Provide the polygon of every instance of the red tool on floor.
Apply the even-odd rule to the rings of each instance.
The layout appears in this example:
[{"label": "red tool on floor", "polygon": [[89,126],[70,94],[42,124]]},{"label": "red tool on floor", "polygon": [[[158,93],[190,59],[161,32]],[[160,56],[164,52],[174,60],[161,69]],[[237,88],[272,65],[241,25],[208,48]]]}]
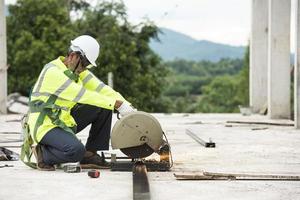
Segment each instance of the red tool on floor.
[{"label": "red tool on floor", "polygon": [[88,176],[92,178],[98,178],[100,175],[100,171],[96,170],[92,170],[88,171]]}]

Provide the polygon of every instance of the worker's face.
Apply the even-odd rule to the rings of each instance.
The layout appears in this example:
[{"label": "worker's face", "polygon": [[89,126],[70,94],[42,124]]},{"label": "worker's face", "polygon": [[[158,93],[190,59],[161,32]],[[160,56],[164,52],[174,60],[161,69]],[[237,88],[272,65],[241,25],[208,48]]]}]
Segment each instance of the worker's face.
[{"label": "worker's face", "polygon": [[72,71],[74,71],[74,69],[76,69],[75,72],[74,73],[78,75],[85,70],[86,70],[86,67],[83,66],[83,62],[81,60],[79,55],[73,52],[71,54],[70,52],[69,59],[69,63],[68,68]]}]

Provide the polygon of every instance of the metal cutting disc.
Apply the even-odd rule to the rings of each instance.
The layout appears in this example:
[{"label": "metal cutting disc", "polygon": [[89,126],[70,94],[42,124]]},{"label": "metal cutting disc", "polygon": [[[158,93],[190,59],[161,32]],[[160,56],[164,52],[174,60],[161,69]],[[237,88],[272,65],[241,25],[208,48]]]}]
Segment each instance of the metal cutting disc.
[{"label": "metal cutting disc", "polygon": [[159,150],[163,142],[163,132],[159,122],[151,115],[145,112],[138,111],[129,114],[123,117],[117,121],[112,130],[111,137],[111,143],[113,149],[119,149],[125,154],[133,158],[141,158],[146,157]]},{"label": "metal cutting disc", "polygon": [[131,158],[143,158],[151,155],[154,151],[149,145],[145,144],[139,146],[133,147],[124,148],[120,149],[124,154]]}]

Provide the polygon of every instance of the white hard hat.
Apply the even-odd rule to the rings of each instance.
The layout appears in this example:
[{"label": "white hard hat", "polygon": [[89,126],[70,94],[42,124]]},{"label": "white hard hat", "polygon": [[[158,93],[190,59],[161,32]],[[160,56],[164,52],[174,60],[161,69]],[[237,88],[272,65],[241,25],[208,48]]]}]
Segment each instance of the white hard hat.
[{"label": "white hard hat", "polygon": [[71,44],[70,48],[74,51],[80,51],[88,60],[93,66],[97,66],[95,62],[99,54],[100,48],[100,46],[96,39],[88,35],[82,35],[72,40],[71,39]]}]

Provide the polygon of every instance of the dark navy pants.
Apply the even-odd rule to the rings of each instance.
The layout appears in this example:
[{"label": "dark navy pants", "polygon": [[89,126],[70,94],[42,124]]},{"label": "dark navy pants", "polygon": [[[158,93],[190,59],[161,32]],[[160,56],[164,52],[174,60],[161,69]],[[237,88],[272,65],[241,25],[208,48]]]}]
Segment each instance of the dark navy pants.
[{"label": "dark navy pants", "polygon": [[109,143],[111,126],[112,112],[113,111],[85,104],[78,104],[71,110],[71,114],[75,120],[77,124],[77,133],[84,129],[87,125],[91,124],[91,127],[87,141],[85,146],[72,134],[67,132],[60,128],[55,128],[51,130],[44,136],[40,142],[42,146],[43,158],[44,163],[49,164],[56,164],[70,162],[76,162],[80,161],[83,157],[86,150],[90,151],[107,150],[109,149]]}]

